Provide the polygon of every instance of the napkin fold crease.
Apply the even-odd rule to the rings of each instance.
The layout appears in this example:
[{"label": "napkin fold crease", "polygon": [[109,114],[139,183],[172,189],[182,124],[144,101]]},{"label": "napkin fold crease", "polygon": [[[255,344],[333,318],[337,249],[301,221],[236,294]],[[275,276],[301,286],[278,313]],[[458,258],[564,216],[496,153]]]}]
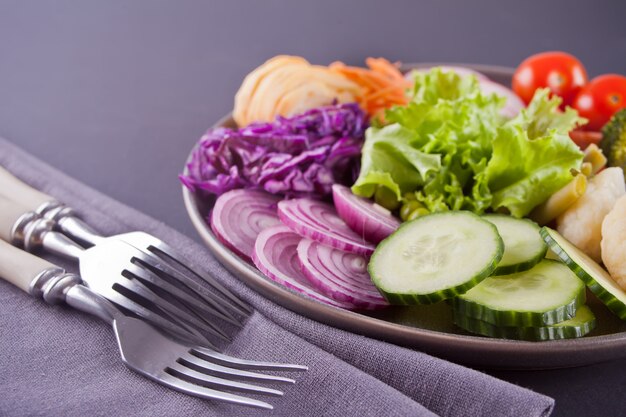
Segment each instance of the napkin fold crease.
[{"label": "napkin fold crease", "polygon": [[[50,306],[25,294],[4,281],[0,281],[0,415],[83,416],[202,416],[426,416],[468,417],[473,416],[549,416],[554,408],[554,399],[476,371],[412,350],[337,329],[301,316],[266,299],[247,287],[222,267],[206,248],[162,223],[120,203],[64,174],[23,151],[8,141],[0,138],[0,164],[26,182],[75,208],[88,223],[106,236],[140,229],[159,237],[205,268],[224,284],[252,305],[256,311],[224,352],[238,357],[306,364],[311,368],[308,372],[288,374],[297,380],[296,385],[280,386],[286,394],[282,397],[256,397],[273,403],[275,410],[267,411],[203,400],[175,392],[150,381],[127,369],[120,360],[112,329],[105,323],[67,307]],[[76,267],[58,258],[45,256],[50,260],[75,272]],[[181,201],[181,216],[185,216]]]}]

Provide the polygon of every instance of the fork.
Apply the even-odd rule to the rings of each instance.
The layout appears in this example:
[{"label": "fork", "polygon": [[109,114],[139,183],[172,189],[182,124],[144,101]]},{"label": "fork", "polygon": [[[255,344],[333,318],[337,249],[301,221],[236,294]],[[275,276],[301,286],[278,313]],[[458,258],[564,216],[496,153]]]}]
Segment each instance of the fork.
[{"label": "fork", "polygon": [[122,241],[111,240],[86,250],[65,236],[52,230],[52,222],[26,210],[18,204],[0,196],[0,237],[7,242],[20,241],[29,252],[41,245],[50,252],[78,261],[84,283],[94,291],[124,309],[175,335],[206,345],[215,346],[205,335],[224,341],[229,341],[228,335],[210,318],[217,318],[240,328],[241,323],[233,319],[220,304],[214,303],[213,298],[203,299],[179,288],[158,271],[166,269],[148,255]]},{"label": "fork", "polygon": [[[144,232],[136,231],[109,237],[103,237],[87,224],[81,220],[73,209],[42,192],[31,187],[14,176],[4,168],[0,167],[0,194],[19,203],[28,211],[32,211],[54,222],[63,233],[88,246],[96,246],[108,240],[121,240],[133,246],[154,258],[159,258],[159,267],[163,269],[166,274],[175,278],[180,283],[204,297],[212,297],[212,302],[223,306],[226,312],[231,312],[231,318],[235,319],[236,314],[249,315],[253,310],[244,302],[192,261],[183,257],[177,250],[156,237]],[[203,286],[198,284],[197,279],[209,284],[217,293],[220,297],[216,297]],[[16,243],[20,246],[20,236],[16,236]]]},{"label": "fork", "polygon": [[250,370],[291,371],[306,371],[308,367],[300,365],[253,361],[228,356],[207,348],[187,344],[167,337],[143,321],[125,315],[107,300],[81,284],[80,276],[66,272],[60,267],[14,247],[0,240],[0,276],[24,291],[51,304],[65,303],[77,309],[99,317],[113,326],[122,360],[129,368],[161,384],[184,393],[207,399],[217,400],[259,408],[272,409],[272,405],[266,402],[224,391],[222,389],[241,393],[262,394],[280,396],[284,393],[279,390],[236,380],[236,378],[264,382],[295,383],[294,379],[256,372]]}]

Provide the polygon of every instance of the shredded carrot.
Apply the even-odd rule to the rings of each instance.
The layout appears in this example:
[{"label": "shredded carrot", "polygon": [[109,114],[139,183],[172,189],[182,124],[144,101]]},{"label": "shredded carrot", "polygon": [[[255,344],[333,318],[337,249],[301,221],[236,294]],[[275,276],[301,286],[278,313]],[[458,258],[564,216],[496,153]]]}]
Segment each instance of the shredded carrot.
[{"label": "shredded carrot", "polygon": [[396,65],[383,58],[367,58],[366,63],[369,68],[347,66],[341,62],[335,62],[330,65],[330,69],[341,74],[361,87],[362,93],[358,98],[360,106],[372,117],[378,117],[382,118],[384,114],[384,110],[395,105],[404,105],[408,103],[408,98],[405,92],[410,86],[410,82],[406,80]]}]

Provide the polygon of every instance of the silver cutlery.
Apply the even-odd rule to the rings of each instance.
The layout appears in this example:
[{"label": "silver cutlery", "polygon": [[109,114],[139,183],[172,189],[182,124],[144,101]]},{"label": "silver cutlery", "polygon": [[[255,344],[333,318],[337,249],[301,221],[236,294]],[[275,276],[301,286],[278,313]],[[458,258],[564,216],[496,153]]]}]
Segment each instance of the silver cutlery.
[{"label": "silver cutlery", "polygon": [[149,255],[120,240],[108,240],[90,248],[85,249],[63,235],[52,230],[53,222],[25,209],[17,203],[0,196],[0,237],[7,242],[19,242],[30,252],[41,246],[48,251],[79,262],[79,267],[83,281],[91,290],[122,308],[179,337],[213,347],[216,340],[229,341],[228,335],[214,322],[217,318],[236,326],[242,325],[225,312],[224,303],[215,303],[215,296],[208,298],[201,298],[178,287],[175,280],[166,278],[160,259]]},{"label": "silver cutlery", "polygon": [[161,384],[184,393],[207,399],[218,400],[236,404],[268,409],[274,408],[269,403],[226,391],[250,394],[283,395],[283,391],[236,380],[242,380],[273,383],[294,383],[294,379],[250,371],[255,370],[288,371],[306,371],[306,366],[245,360],[228,356],[207,348],[187,344],[167,337],[143,321],[124,314],[111,303],[87,287],[80,284],[81,278],[29,253],[20,250],[0,240],[0,276],[24,291],[51,304],[65,303],[77,309],[99,317],[113,326],[122,360],[131,369]]},{"label": "silver cutlery", "polygon": [[[144,232],[136,231],[109,237],[103,237],[87,224],[80,219],[75,211],[52,197],[35,189],[18,179],[5,169],[0,166],[0,194],[20,204],[28,211],[32,211],[54,222],[56,227],[62,232],[73,239],[90,246],[96,246],[112,240],[122,241],[144,252],[153,262],[153,266],[167,275],[176,279],[177,283],[188,289],[196,296],[203,298],[233,320],[237,320],[239,315],[248,316],[253,310],[244,302],[205,271],[200,266],[185,258],[175,249],[156,237]],[[18,234],[14,237],[18,246],[24,246],[23,237]],[[215,292],[207,291],[206,284],[212,288]]]}]

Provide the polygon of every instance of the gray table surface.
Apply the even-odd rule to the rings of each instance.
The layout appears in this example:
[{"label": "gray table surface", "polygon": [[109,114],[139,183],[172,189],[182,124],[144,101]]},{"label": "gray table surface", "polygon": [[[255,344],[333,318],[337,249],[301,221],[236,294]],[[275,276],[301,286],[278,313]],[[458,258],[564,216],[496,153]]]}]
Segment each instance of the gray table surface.
[{"label": "gray table surface", "polygon": [[[56,167],[127,204],[133,206],[199,240],[185,213],[177,177],[193,144],[207,127],[232,108],[233,97],[244,75],[267,58],[280,53],[301,55],[315,63],[325,64],[335,60],[361,65],[366,56],[383,56],[392,60],[481,63],[514,67],[529,54],[546,50],[566,50],[581,58],[591,76],[609,72],[626,74],[626,1],[554,1],[547,2],[449,1],[237,1],[12,1],[0,0],[0,134]],[[626,416],[626,359],[582,368],[545,371],[487,371],[493,375],[554,397],[557,401],[554,416]]]}]

